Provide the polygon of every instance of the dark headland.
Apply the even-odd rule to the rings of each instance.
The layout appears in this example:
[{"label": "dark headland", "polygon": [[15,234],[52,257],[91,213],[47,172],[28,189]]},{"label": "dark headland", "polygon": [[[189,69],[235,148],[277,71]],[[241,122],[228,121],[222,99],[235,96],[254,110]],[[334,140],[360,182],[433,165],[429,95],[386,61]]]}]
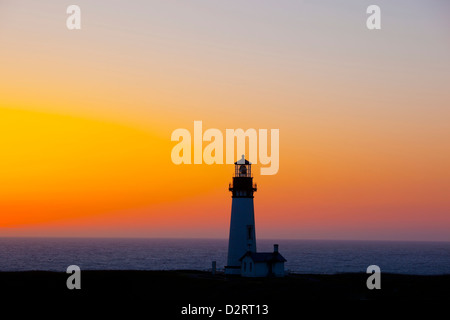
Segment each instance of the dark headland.
[{"label": "dark headland", "polygon": [[239,303],[267,303],[277,301],[325,300],[450,300],[450,275],[437,275],[433,276],[386,274],[381,274],[381,290],[369,290],[365,284],[369,275],[364,273],[351,273],[327,275],[319,274],[290,274],[283,278],[246,278],[225,276],[222,272],[214,275],[208,272],[185,270],[187,271],[81,271],[81,290],[69,290],[66,286],[66,280],[71,275],[60,272],[33,271],[21,272],[0,272],[0,285],[1,295],[11,299],[55,300],[60,299],[75,301],[123,301],[127,300],[151,302],[176,301],[183,303],[208,302]]}]

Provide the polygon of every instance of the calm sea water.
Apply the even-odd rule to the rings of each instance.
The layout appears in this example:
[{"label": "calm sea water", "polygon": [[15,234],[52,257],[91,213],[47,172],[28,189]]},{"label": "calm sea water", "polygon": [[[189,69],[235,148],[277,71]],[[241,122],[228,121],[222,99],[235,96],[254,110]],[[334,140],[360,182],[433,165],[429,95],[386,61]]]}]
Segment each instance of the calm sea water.
[{"label": "calm sea water", "polygon": [[[216,260],[218,269],[226,265],[227,240],[213,239],[93,239],[57,238],[44,239],[40,238],[0,238],[0,271],[48,270],[53,271],[65,271],[68,266],[74,264],[85,270],[119,270],[163,270],[184,269],[207,270],[211,268],[211,261]],[[379,266],[383,272],[410,274],[450,274],[450,242],[396,242],[348,241],[288,240],[278,240],[280,252],[287,259],[286,270],[298,273],[320,273],[365,272],[368,266],[374,264]],[[274,240],[258,240],[258,251],[272,251]]]}]

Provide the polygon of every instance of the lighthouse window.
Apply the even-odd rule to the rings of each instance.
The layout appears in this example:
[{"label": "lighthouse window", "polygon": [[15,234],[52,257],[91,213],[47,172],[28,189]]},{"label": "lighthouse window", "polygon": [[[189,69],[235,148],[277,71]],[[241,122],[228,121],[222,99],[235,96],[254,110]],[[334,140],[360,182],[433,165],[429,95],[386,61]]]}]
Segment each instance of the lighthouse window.
[{"label": "lighthouse window", "polygon": [[251,226],[247,226],[247,232],[248,232],[247,236],[248,240],[253,240],[253,227]]}]

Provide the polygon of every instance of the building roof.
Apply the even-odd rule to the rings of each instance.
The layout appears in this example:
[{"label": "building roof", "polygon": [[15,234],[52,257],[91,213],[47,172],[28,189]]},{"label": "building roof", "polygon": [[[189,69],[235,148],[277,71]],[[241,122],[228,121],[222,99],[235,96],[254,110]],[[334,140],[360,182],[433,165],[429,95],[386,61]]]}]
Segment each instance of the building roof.
[{"label": "building roof", "polygon": [[250,162],[247,160],[246,160],[244,155],[242,155],[242,158],[234,163],[235,165],[239,164],[243,164],[247,165],[252,163]]},{"label": "building roof", "polygon": [[248,252],[238,260],[242,261],[245,257],[249,256],[255,263],[258,262],[286,262],[287,260],[278,252],[258,252],[260,253],[252,252],[248,251]]}]

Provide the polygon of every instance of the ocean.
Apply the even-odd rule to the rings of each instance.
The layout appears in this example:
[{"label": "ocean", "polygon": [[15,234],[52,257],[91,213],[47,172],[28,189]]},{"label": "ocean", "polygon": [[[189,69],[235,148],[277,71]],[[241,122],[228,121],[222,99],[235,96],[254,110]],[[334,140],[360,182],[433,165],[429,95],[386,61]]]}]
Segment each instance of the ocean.
[{"label": "ocean", "polygon": [[[21,271],[40,270],[64,272],[69,265],[77,265],[83,270],[210,270],[212,261],[216,261],[219,270],[225,266],[227,253],[227,240],[223,239],[139,239],[67,238],[0,238],[0,271]],[[287,260],[285,267],[287,271],[306,274],[330,274],[350,272],[366,272],[368,265],[378,265],[382,272],[392,273],[426,275],[450,274],[450,242],[406,242],[307,240],[257,240],[257,248],[259,252],[272,251],[274,243],[278,243],[280,252]]]}]

